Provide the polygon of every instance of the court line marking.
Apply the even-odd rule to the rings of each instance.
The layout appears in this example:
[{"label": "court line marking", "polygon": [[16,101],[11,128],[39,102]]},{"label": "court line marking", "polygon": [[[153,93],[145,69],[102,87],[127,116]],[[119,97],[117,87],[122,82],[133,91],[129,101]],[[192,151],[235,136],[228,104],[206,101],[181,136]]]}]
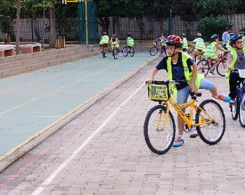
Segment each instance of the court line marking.
[{"label": "court line marking", "polygon": [[[80,109],[85,105],[91,101],[93,99],[100,96],[103,92],[108,90],[111,86],[109,86],[96,95],[92,97],[79,106],[73,110],[69,112],[56,121],[46,127],[42,129],[32,136],[30,137],[26,140],[14,148],[4,155],[3,154],[0,158],[0,162],[1,161],[13,153],[26,144],[46,131],[53,126],[57,124],[61,121],[63,120],[70,115]],[[122,80],[127,77],[130,73],[126,75],[118,81],[113,84],[113,85],[117,85]],[[4,118],[2,117],[0,116],[0,118]],[[142,64],[141,65],[142,67]]]},{"label": "court line marking", "polygon": [[110,114],[108,118],[89,136],[71,155],[45,180],[33,193],[32,191],[32,195],[39,195],[54,179],[72,160],[76,157],[78,153],[82,151],[89,142],[103,129],[107,124],[119,111],[122,107],[126,105],[131,98],[138,93],[138,91],[146,84],[144,83],[143,83],[118,107],[114,110],[112,114]]},{"label": "court line marking", "polygon": [[48,77],[44,78],[31,82],[30,82],[26,84],[20,85],[16,87],[1,91],[0,90],[1,95],[3,93],[7,93],[14,90],[19,89],[24,87],[29,86],[36,83],[46,80],[62,75],[73,71],[85,68],[96,63],[97,61],[93,63],[91,63],[81,67],[77,67],[63,72],[61,73],[56,74]]},{"label": "court line marking", "polygon": [[[122,62],[118,62],[120,63],[117,63],[113,65],[99,71],[87,76],[88,77],[84,77],[81,79],[74,81],[71,83],[55,89],[50,91],[47,93],[35,98],[33,98],[30,100],[18,105],[6,110],[2,112],[0,112],[0,116],[1,116],[12,111],[24,106],[28,104],[38,100],[42,98],[50,95],[63,89],[70,87],[87,79],[97,75],[107,70],[117,66],[122,63]],[[129,59],[124,61],[123,62],[124,62],[129,61]]]}]

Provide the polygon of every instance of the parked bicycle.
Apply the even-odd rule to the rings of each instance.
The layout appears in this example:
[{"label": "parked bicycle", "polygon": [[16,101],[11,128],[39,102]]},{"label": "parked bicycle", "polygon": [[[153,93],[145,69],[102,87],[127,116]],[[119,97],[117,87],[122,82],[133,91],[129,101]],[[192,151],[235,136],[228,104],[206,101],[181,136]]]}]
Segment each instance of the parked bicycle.
[{"label": "parked bicycle", "polygon": [[[210,58],[206,58],[208,59],[204,59],[200,60],[197,64],[198,68],[198,73],[204,74],[204,76],[207,76],[211,69],[213,69],[213,65],[215,64],[215,61]],[[225,76],[225,75],[227,71],[226,63],[227,59],[227,52],[223,53],[225,54],[220,54],[218,55],[219,61],[219,63],[216,68],[217,73],[221,76]]]},{"label": "parked bicycle", "polygon": [[[221,140],[224,134],[226,128],[226,124],[225,117],[223,110],[219,103],[214,100],[210,99],[204,100],[198,107],[195,103],[197,98],[201,96],[201,93],[195,94],[194,92],[190,92],[191,97],[191,101],[183,104],[177,104],[174,100],[171,95],[170,84],[178,84],[182,81],[153,81],[153,83],[148,85],[148,95],[151,100],[159,102],[159,105],[155,106],[149,110],[146,116],[144,124],[144,135],[146,143],[149,149],[153,152],[157,154],[161,155],[167,152],[172,146],[175,139],[175,121],[173,116],[170,110],[169,104],[171,104],[176,112],[181,116],[185,123],[185,132],[189,133],[191,138],[195,138],[199,135],[202,140],[206,143],[211,145],[216,144]],[[180,108],[190,108],[190,112],[185,114]],[[195,119],[194,121],[194,110],[196,111]],[[195,133],[196,130],[198,134]]]},{"label": "parked bicycle", "polygon": [[135,51],[134,47],[125,46],[124,48],[123,46],[122,53],[124,57],[127,57],[128,55],[132,57],[133,57],[135,53]]},{"label": "parked bicycle", "polygon": [[237,119],[239,115],[239,121],[241,126],[244,127],[245,127],[245,70],[234,70],[239,73],[240,80],[237,84],[237,92],[234,103],[230,103],[231,115],[233,120],[237,120]]}]

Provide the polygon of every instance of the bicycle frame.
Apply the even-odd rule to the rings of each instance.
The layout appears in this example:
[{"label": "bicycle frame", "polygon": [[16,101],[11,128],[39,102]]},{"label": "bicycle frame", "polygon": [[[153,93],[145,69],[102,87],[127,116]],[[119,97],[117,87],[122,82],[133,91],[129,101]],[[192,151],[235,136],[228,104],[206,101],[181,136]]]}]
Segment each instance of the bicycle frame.
[{"label": "bicycle frame", "polygon": [[[195,104],[195,100],[193,99],[189,102],[182,104],[178,104],[174,101],[172,97],[170,97],[168,101],[163,103],[163,104],[161,105],[166,106],[166,115],[165,120],[163,126],[164,131],[165,129],[168,118],[170,108],[169,103],[171,104],[178,114],[184,121],[187,125],[188,128],[195,127],[215,122],[215,119],[212,117],[201,108]],[[197,124],[192,124],[194,114],[194,110],[196,110],[197,112],[198,109],[202,111],[202,114],[200,114],[201,118],[201,122]],[[190,118],[189,119],[181,109],[182,108],[186,108],[189,107],[191,108],[190,114]],[[157,127],[159,127],[161,119],[162,114],[161,112],[158,121]],[[204,114],[205,115],[211,120],[205,120]]]}]

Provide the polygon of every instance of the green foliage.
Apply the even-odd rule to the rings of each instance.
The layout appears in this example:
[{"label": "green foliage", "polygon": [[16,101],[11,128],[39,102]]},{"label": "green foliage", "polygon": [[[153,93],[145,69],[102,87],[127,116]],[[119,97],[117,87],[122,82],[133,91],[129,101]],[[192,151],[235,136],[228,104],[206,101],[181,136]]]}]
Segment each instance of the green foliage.
[{"label": "green foliage", "polygon": [[109,16],[118,17],[139,17],[143,16],[146,12],[147,1],[145,0],[95,0],[96,4],[97,2],[98,10],[98,16],[101,17],[111,17]]},{"label": "green foliage", "polygon": [[204,35],[204,39],[208,42],[212,34],[217,34],[221,36],[222,34],[228,26],[230,27],[232,26],[231,22],[227,19],[223,17],[214,17],[210,16],[212,17],[207,17],[203,19],[198,22],[199,26],[199,31]]},{"label": "green foliage", "polygon": [[239,6],[240,0],[199,0],[198,2],[199,18],[212,16],[216,16],[233,14],[234,12],[234,8],[237,6]]}]

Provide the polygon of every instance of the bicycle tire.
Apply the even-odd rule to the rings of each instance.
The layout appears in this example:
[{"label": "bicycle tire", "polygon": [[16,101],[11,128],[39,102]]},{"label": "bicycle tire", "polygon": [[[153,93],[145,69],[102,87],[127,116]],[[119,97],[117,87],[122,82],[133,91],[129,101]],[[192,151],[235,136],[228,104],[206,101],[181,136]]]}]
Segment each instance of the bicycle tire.
[{"label": "bicycle tire", "polygon": [[243,96],[241,102],[240,100],[239,111],[239,121],[241,126],[244,127],[245,127],[245,93],[243,93]]},{"label": "bicycle tire", "polygon": [[151,56],[155,56],[158,52],[158,48],[155,46],[151,47],[151,48],[149,52]]},{"label": "bicycle tire", "polygon": [[[198,134],[202,140],[203,141],[208,144],[211,145],[217,144],[222,138],[225,132],[226,126],[226,124],[224,112],[222,108],[219,103],[213,100],[209,99],[208,100],[204,100],[199,106],[200,107],[216,120],[216,122],[213,122],[206,125],[198,126],[196,127]],[[208,135],[210,127],[215,127],[209,132],[212,134],[216,132],[218,128],[216,127],[220,126],[220,132],[218,132],[218,136],[213,139],[210,139],[210,135]],[[198,109],[196,114],[196,118],[195,121],[197,125],[199,123],[200,115],[203,112],[199,109]],[[221,122],[218,121],[219,118],[216,116],[212,116],[211,112],[214,112],[215,114],[220,113],[220,116]],[[209,117],[206,116],[205,121],[209,120]],[[206,105],[213,105],[210,110],[210,108]],[[215,108],[219,109],[215,111]],[[201,128],[205,127],[204,128],[204,129]],[[208,108],[208,112],[207,110]]]},{"label": "bicycle tire", "polygon": [[211,67],[210,66],[209,62],[205,59],[201,60],[197,63],[198,73],[200,74],[204,74],[202,75],[207,76],[208,73]]},{"label": "bicycle tire", "polygon": [[237,120],[239,113],[240,102],[239,102],[238,98],[235,98],[234,104],[231,104],[230,107],[231,111],[231,115],[233,120]]},{"label": "bicycle tire", "polygon": [[114,48],[112,52],[114,59],[117,59],[117,55],[115,51],[115,50]]},{"label": "bicycle tire", "polygon": [[[160,112],[164,113],[166,112],[166,108],[165,107],[161,105],[158,105],[150,109],[146,116],[144,123],[144,137],[147,145],[150,150],[154,153],[160,155],[164,154],[172,147],[175,137],[175,122],[172,114],[169,110],[169,117],[167,123],[171,125],[167,130],[159,129],[161,130],[157,129],[154,130],[155,127],[156,129],[156,122],[158,122],[159,118],[157,112],[161,113]],[[155,138],[160,141],[161,142],[165,141],[164,139],[160,138],[159,139],[160,135],[163,135],[167,133],[170,135],[166,135],[166,138],[165,138],[167,142],[165,146],[158,148],[154,143],[153,137],[150,136],[150,133],[152,128],[150,128],[151,124],[153,124],[153,132],[157,134],[158,134]],[[155,117],[156,121],[152,121]],[[161,127],[163,127],[163,124],[160,124]],[[159,132],[163,132],[160,134],[159,136]],[[157,144],[160,142],[158,140]],[[169,133],[167,132],[168,130],[169,132]],[[156,118],[155,116],[156,113]],[[162,122],[164,121],[163,119]]]},{"label": "bicycle tire", "polygon": [[130,57],[133,57],[135,53],[135,49],[132,47],[131,49],[130,47],[129,53]]},{"label": "bicycle tire", "polygon": [[[218,65],[216,68],[217,73],[221,76],[224,77],[226,75],[227,69],[223,67],[222,66],[221,68],[222,64],[220,61]],[[224,65],[223,64],[223,66],[224,66]]]},{"label": "bicycle tire", "polygon": [[122,52],[124,57],[127,57],[128,55],[128,47],[123,47]]}]

